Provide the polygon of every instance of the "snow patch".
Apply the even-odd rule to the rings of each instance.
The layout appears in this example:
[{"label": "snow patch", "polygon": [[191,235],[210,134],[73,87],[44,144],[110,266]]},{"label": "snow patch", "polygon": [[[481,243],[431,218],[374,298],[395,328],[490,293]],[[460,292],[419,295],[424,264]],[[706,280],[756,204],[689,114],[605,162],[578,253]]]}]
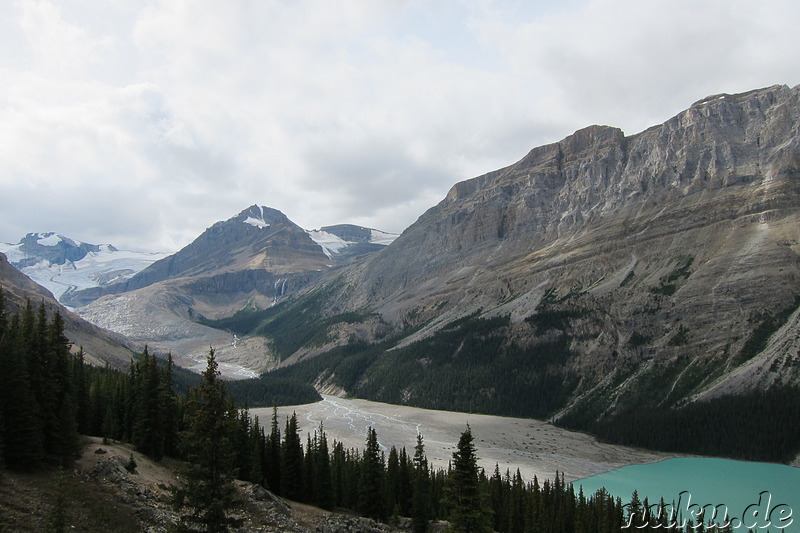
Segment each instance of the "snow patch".
[{"label": "snow patch", "polygon": [[[334,255],[340,254],[345,248],[358,243],[353,241],[347,241],[329,232],[321,230],[305,230],[311,239],[320,246],[325,254],[330,258]],[[392,243],[400,235],[383,232],[378,230],[370,229],[370,243],[386,246]]]},{"label": "snow patch", "polygon": [[248,216],[244,221],[244,223],[257,227],[262,229],[270,226],[270,224],[265,221],[264,217],[263,206],[257,206],[261,212],[259,217]]},{"label": "snow patch", "polygon": [[61,236],[54,233],[48,234],[39,234],[38,244],[45,246],[56,246],[63,240]]},{"label": "snow patch", "polygon": [[370,242],[376,244],[387,246],[396,240],[400,236],[397,234],[386,233],[378,230],[371,229],[371,235]]},{"label": "snow patch", "polygon": [[335,235],[321,230],[312,230],[307,232],[311,239],[319,245],[328,258],[332,258],[332,255],[341,253],[342,250],[354,243],[346,241]]},{"label": "snow patch", "polygon": [[262,228],[266,228],[270,226],[270,224],[266,222],[262,219],[260,219],[252,217],[249,217],[244,220],[244,223],[257,227]]}]

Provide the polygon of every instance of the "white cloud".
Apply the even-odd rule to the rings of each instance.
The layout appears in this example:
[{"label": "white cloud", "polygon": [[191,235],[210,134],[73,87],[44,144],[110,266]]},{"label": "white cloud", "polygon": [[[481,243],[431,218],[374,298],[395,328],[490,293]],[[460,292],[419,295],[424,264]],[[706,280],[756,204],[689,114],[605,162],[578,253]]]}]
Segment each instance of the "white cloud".
[{"label": "white cloud", "polygon": [[32,1],[0,5],[0,187],[0,240],[16,240],[28,231],[54,230],[81,240],[141,248],[173,249],[186,244],[209,226],[256,202],[278,208],[307,229],[346,221],[399,232],[440,199],[454,183],[514,162],[535,145],[553,142],[590,123],[618,124],[631,134],[666,119],[708,93],[741,91],[777,83],[798,84],[798,51],[791,26],[800,13],[796,2],[767,0],[754,4],[736,0],[689,1],[573,0],[569,2],[364,0],[341,4],[314,0],[235,2],[168,0],[139,3],[94,0]]}]

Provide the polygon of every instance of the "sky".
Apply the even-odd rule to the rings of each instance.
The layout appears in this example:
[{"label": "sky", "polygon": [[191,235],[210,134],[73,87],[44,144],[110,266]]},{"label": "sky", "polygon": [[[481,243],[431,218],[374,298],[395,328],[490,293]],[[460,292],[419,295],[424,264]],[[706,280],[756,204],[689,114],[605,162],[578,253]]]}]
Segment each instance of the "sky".
[{"label": "sky", "polygon": [[800,5],[796,0],[358,0],[19,0],[0,1],[0,242],[15,243],[28,232],[55,231],[76,240],[134,250],[177,251],[217,221],[229,219],[253,203],[278,209],[306,230],[344,222],[399,233],[441,200],[455,183],[514,163],[534,147],[558,141],[591,123],[618,126],[629,136],[665,121],[705,96],[800,82],[800,48],[796,39]]}]

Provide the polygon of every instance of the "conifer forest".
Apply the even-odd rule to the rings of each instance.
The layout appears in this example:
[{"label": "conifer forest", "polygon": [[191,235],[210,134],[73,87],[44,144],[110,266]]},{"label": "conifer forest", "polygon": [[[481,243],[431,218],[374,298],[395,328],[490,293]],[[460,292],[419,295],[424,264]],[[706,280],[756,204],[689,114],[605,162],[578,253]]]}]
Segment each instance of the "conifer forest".
[{"label": "conifer forest", "polygon": [[35,471],[68,466],[79,454],[80,434],[130,443],[140,452],[157,461],[167,456],[183,460],[182,485],[174,488],[176,506],[180,507],[185,530],[227,531],[232,524],[227,513],[236,503],[233,481],[239,479],[258,484],[283,497],[330,510],[346,510],[387,523],[409,516],[415,532],[427,532],[432,521],[447,520],[453,532],[615,532],[628,527],[632,530],[695,531],[694,524],[668,524],[657,511],[665,504],[654,505],[633,495],[630,502],[623,502],[602,490],[588,496],[565,481],[562,474],[550,479],[523,480],[519,472],[501,472],[498,466],[490,475],[478,467],[472,431],[467,425],[447,469],[430,467],[426,458],[424,436],[419,434],[413,450],[382,447],[374,428],[368,429],[364,449],[345,448],[340,442],[329,442],[323,426],[301,440],[295,415],[279,421],[276,408],[269,422],[250,416],[247,407],[237,406],[220,377],[213,349],[209,352],[206,369],[199,381],[186,392],[176,392],[171,357],[162,362],[145,348],[126,372],[84,364],[82,350],[73,351],[64,334],[64,321],[57,312],[48,317],[43,304],[36,308],[29,302],[21,314],[6,315],[0,290],[0,362],[6,370],[0,390],[0,459],[6,471]]}]

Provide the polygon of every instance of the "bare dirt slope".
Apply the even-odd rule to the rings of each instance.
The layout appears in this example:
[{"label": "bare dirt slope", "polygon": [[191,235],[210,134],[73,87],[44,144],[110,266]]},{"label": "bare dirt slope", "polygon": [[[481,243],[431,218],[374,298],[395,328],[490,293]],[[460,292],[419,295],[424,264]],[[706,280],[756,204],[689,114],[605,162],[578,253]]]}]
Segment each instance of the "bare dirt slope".
[{"label": "bare dirt slope", "polygon": [[[85,437],[83,454],[70,468],[59,471],[45,470],[33,473],[0,472],[0,532],[78,531],[104,533],[164,533],[174,530],[180,516],[174,507],[172,487],[179,482],[179,462],[168,459],[155,462],[133,450],[131,446],[119,443],[103,443],[101,438]],[[394,532],[394,528],[345,513],[336,513],[279,498],[262,488],[247,482],[237,481],[238,505],[228,514],[238,522],[234,529],[240,533],[298,533],[351,531],[355,533],[372,532]],[[126,467],[132,456],[137,468],[129,471]],[[55,526],[54,519],[61,516],[60,528]]]}]

